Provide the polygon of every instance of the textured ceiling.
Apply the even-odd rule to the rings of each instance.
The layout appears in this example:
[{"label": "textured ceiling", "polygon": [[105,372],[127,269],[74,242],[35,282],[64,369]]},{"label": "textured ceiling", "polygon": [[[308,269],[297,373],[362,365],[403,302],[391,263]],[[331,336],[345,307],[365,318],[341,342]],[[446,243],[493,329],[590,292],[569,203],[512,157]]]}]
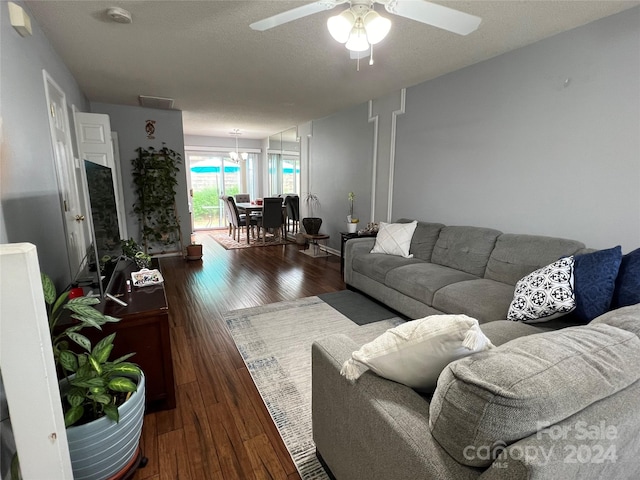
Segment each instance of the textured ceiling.
[{"label": "textured ceiling", "polygon": [[[306,121],[323,117],[343,109],[425,81],[637,5],[640,1],[439,1],[435,2],[482,17],[482,22],[477,31],[465,37],[386,13],[378,4],[375,9],[393,21],[391,32],[374,50],[375,65],[362,61],[359,72],[345,48],[330,37],[326,27],[327,18],[346,7],[341,6],[262,32],[250,30],[250,23],[309,2],[259,0],[157,1],[65,1],[48,0],[25,2],[90,101],[138,106],[138,94],[175,98],[174,108],[182,110],[185,134],[227,136],[235,128],[240,129],[244,138],[261,138]],[[117,24],[107,18],[106,9],[114,5],[131,11],[133,24]]]}]

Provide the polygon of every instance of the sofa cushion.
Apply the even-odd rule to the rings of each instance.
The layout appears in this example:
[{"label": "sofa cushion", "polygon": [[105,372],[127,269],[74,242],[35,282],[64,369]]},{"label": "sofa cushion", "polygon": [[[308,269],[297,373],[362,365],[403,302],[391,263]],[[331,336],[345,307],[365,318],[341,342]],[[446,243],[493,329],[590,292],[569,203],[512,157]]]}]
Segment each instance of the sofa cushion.
[{"label": "sofa cushion", "polygon": [[550,330],[545,327],[549,324],[545,323],[535,325],[519,322],[515,322],[507,320],[497,320],[489,322],[480,325],[481,330],[489,339],[493,345],[497,347],[517,338],[538,333],[543,333]]},{"label": "sofa cushion", "polygon": [[509,306],[513,298],[514,286],[487,279],[476,279],[456,283],[443,287],[435,293],[432,304],[434,308],[447,313],[463,313],[474,317],[481,323],[497,320],[502,320],[506,318]]},{"label": "sofa cushion", "polygon": [[352,262],[352,270],[370,278],[382,284],[384,284],[387,273],[393,269],[401,266],[416,263],[423,263],[423,260],[413,259],[408,259],[403,257],[384,254],[361,254],[353,257]]},{"label": "sofa cushion", "polygon": [[412,238],[417,225],[417,220],[409,223],[390,223],[380,222],[379,230],[371,253],[381,253],[400,256],[411,259],[413,255],[409,253]]},{"label": "sofa cushion", "polygon": [[[433,223],[418,221],[417,226],[411,241],[410,253],[415,257],[429,262],[431,261],[432,253],[439,236],[439,234],[444,225],[440,223]],[[414,220],[402,218],[397,221],[399,223],[408,223]]]},{"label": "sofa cushion", "polygon": [[[477,277],[464,272],[440,265],[425,262],[401,266],[388,272],[385,281],[385,285],[415,299],[430,305],[432,304],[432,300],[435,292],[444,286],[461,281],[476,279]],[[447,312],[450,313],[459,313],[457,312]]]},{"label": "sofa cushion", "polygon": [[531,322],[531,323],[548,321],[567,314],[576,308],[573,277],[574,256],[565,257],[531,273],[524,277],[516,283],[513,299],[509,307],[507,319],[515,321]]},{"label": "sofa cushion", "polygon": [[442,229],[434,248],[431,260],[434,263],[446,266],[469,273],[478,277],[483,277],[489,257],[501,232],[493,229],[477,227],[459,226],[447,226]]},{"label": "sofa cushion", "polygon": [[640,302],[640,248],[623,256],[619,269],[612,301],[612,307],[617,308],[636,304]]},{"label": "sofa cushion", "polygon": [[610,311],[598,317],[591,322],[590,325],[594,325],[602,323],[632,332],[633,333],[640,337],[640,303]]},{"label": "sofa cushion", "polygon": [[533,235],[502,234],[498,239],[489,259],[484,277],[513,285],[524,276],[539,268],[555,261],[562,257],[571,255],[583,249],[585,244],[577,241],[559,238]]},{"label": "sofa cushion", "polygon": [[621,246],[597,251],[588,254],[575,256],[574,271],[574,289],[576,300],[574,315],[584,323],[587,323],[606,312],[610,309],[611,304],[622,256]]},{"label": "sofa cushion", "polygon": [[352,353],[352,357],[345,362],[340,373],[351,381],[357,380],[365,370],[361,366],[367,367],[380,376],[408,386],[419,391],[429,392],[434,391],[438,377],[446,365],[454,360],[494,347],[480,329],[477,320],[464,315],[434,315],[410,321],[390,329]]},{"label": "sofa cushion", "polygon": [[452,457],[463,464],[476,467],[488,467],[493,461],[473,454],[482,448],[492,451],[498,446],[508,445],[571,416],[590,405],[623,389],[640,379],[640,339],[634,334],[609,325],[599,324],[567,328],[559,331],[543,333],[518,338],[501,346],[451,363],[442,371],[430,407],[430,428],[433,436]]}]

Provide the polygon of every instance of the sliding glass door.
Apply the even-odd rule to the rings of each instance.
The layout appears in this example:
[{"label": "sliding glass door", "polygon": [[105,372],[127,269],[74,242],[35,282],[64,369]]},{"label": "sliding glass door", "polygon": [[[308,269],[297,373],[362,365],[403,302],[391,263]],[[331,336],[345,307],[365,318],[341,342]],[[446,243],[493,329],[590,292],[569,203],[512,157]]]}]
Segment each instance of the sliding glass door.
[{"label": "sliding glass door", "polygon": [[249,153],[246,160],[241,158],[235,161],[230,158],[228,152],[202,151],[187,151],[186,154],[190,172],[191,184],[190,188],[191,194],[193,225],[195,230],[221,227],[227,225],[225,217],[224,206],[220,199],[220,195],[234,195],[238,193],[249,193],[251,198],[255,198],[256,187],[254,174],[259,156],[255,153]]}]

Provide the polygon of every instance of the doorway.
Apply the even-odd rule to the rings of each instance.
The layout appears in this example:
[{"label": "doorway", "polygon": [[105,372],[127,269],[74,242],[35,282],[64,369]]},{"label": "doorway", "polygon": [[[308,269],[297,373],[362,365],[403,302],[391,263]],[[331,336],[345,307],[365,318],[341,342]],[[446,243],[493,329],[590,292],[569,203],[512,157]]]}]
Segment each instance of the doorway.
[{"label": "doorway", "polygon": [[78,181],[80,177],[74,155],[65,93],[44,69],[43,71],[44,82],[51,137],[62,212],[64,221],[70,273],[72,280],[78,274],[88,251],[86,223],[86,214],[78,190]]},{"label": "doorway", "polygon": [[223,203],[219,197],[223,195],[234,195],[238,193],[248,193],[253,200],[257,194],[255,175],[259,157],[258,153],[248,153],[245,158],[232,159],[227,151],[214,151],[186,150],[185,154],[189,167],[192,218],[193,230],[200,230],[224,227],[226,223]]}]

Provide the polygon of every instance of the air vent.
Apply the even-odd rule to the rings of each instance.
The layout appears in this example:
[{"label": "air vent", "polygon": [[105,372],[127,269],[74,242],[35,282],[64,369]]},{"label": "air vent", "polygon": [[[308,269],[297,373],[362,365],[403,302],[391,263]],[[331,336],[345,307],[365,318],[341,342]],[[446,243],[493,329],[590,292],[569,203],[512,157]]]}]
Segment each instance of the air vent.
[{"label": "air vent", "polygon": [[160,109],[172,109],[174,104],[174,99],[168,98],[140,95],[139,100],[140,105],[144,107]]}]

